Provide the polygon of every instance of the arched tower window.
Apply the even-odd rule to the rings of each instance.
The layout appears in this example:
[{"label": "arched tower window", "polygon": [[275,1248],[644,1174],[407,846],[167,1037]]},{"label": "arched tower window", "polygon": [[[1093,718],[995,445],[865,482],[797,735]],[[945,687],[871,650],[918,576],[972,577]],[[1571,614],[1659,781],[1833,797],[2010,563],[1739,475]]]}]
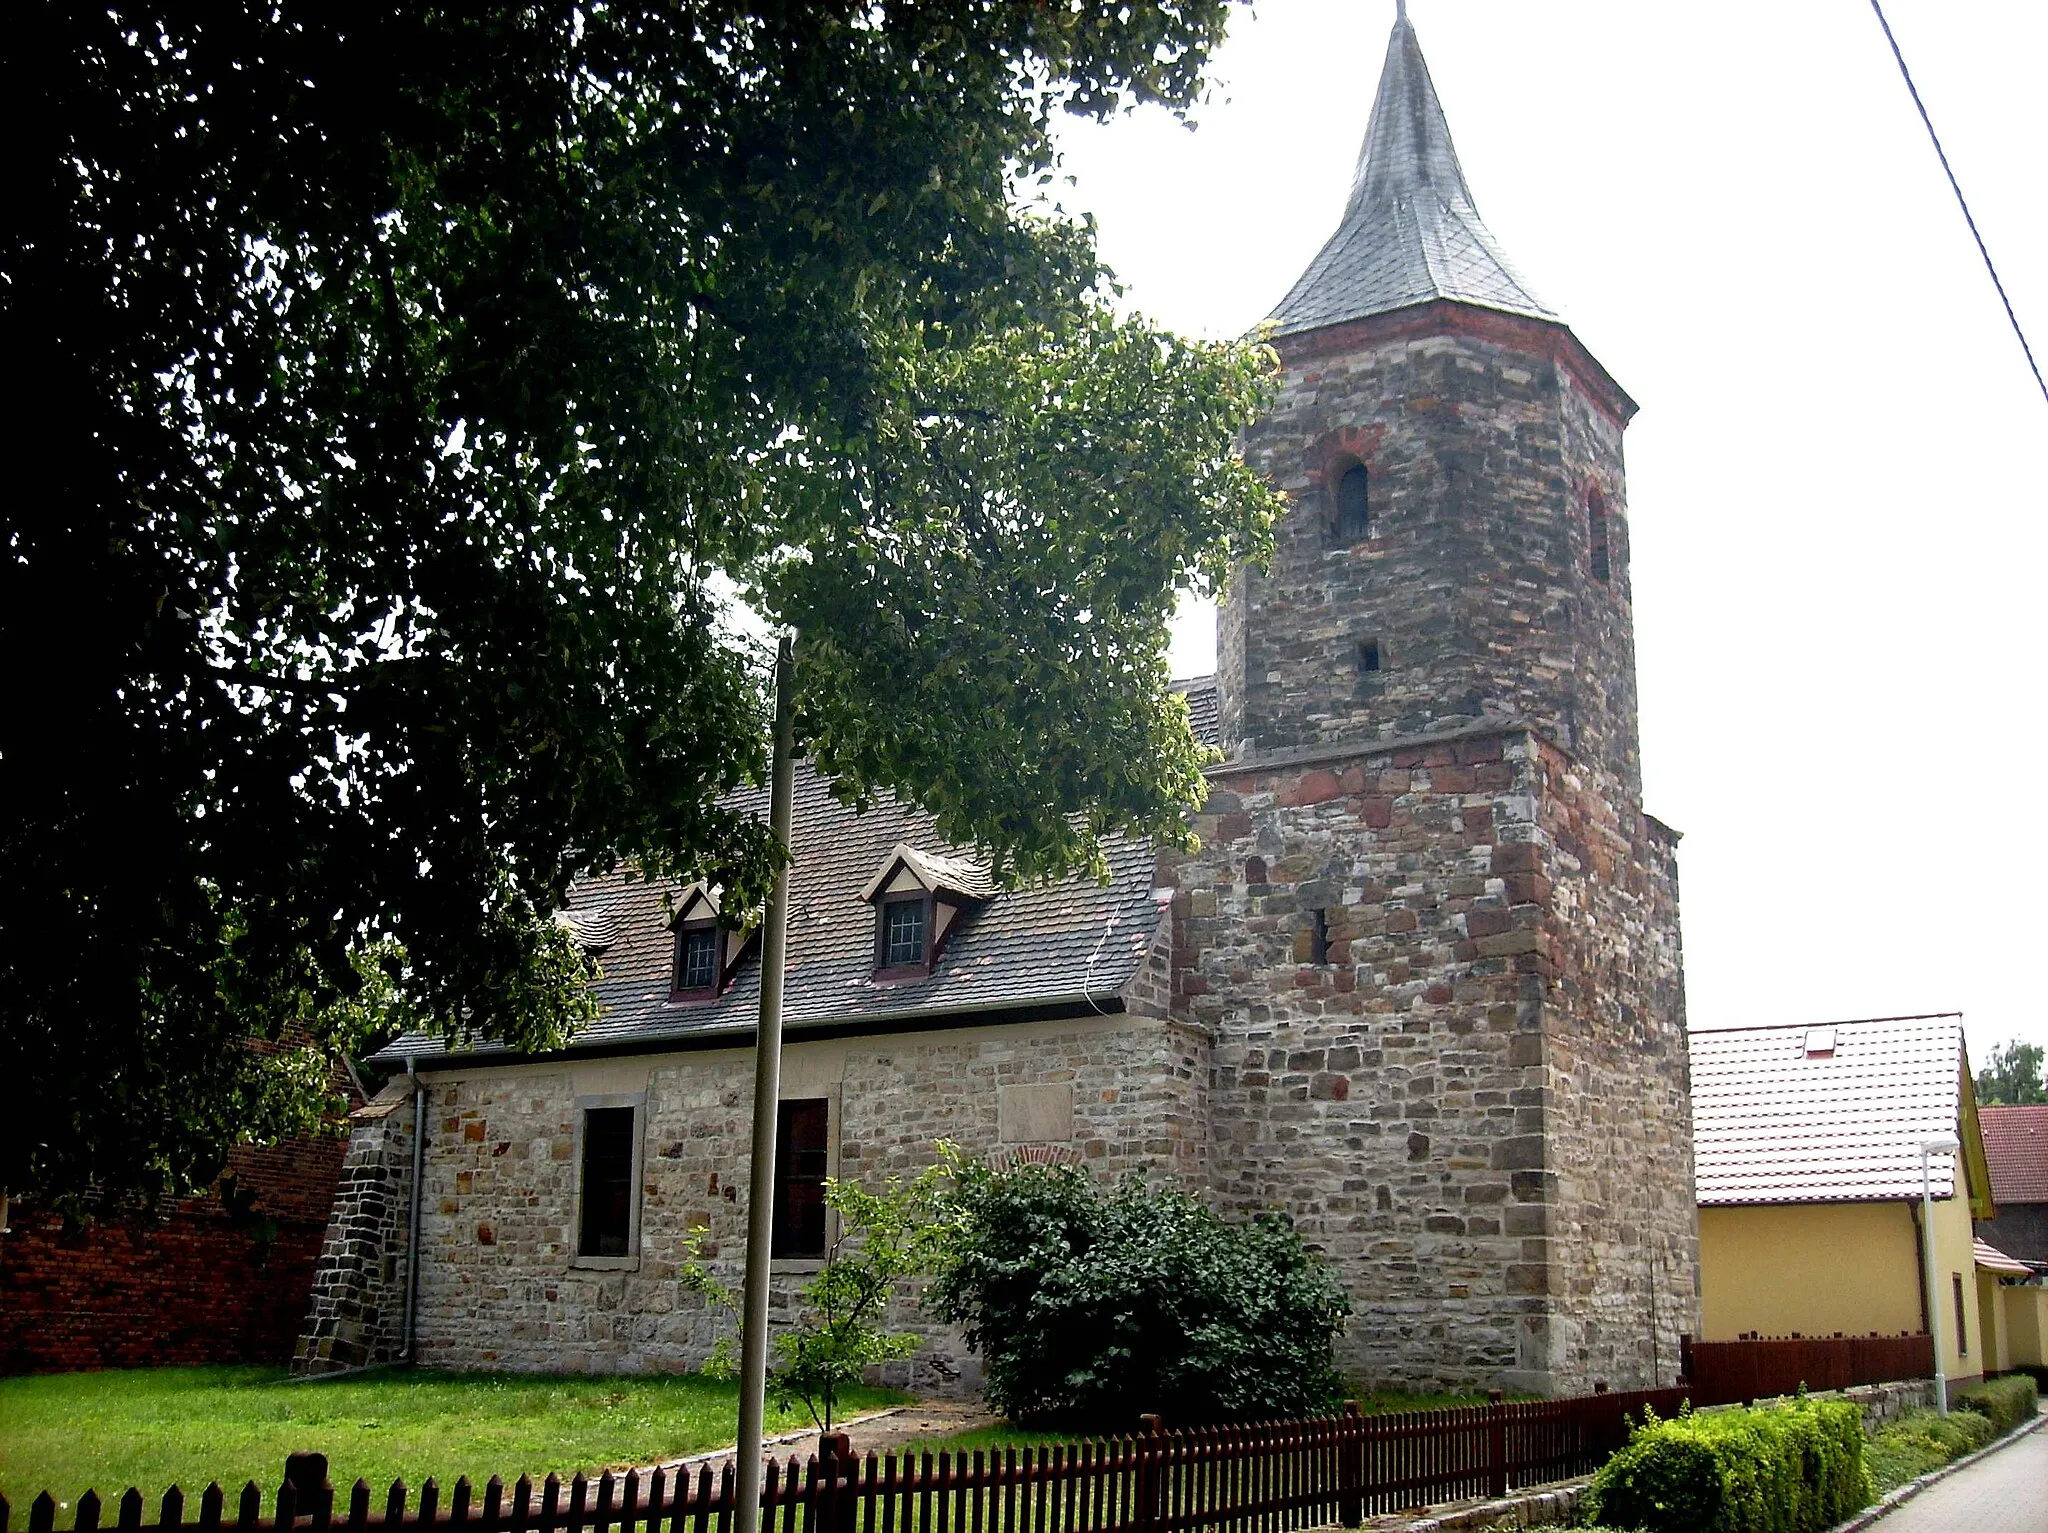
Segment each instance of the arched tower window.
[{"label": "arched tower window", "polygon": [[1339,477],[1336,488],[1335,536],[1339,542],[1348,543],[1362,540],[1370,536],[1370,521],[1367,469],[1355,461]]},{"label": "arched tower window", "polygon": [[1597,582],[1604,584],[1610,581],[1610,558],[1607,502],[1603,492],[1596,488],[1588,492],[1587,505],[1591,574]]}]

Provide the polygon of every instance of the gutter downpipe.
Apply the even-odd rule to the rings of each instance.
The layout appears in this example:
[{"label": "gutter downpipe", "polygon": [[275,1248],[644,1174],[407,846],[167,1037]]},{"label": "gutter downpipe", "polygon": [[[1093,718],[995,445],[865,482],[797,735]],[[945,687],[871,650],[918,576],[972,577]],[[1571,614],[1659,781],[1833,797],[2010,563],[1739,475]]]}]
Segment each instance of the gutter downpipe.
[{"label": "gutter downpipe", "polygon": [[406,1073],[413,1086],[413,1151],[409,1206],[406,1289],[400,1361],[411,1365],[415,1360],[415,1330],[419,1282],[418,1278],[424,1149],[424,1084],[416,1072],[416,1056],[407,1055]]}]

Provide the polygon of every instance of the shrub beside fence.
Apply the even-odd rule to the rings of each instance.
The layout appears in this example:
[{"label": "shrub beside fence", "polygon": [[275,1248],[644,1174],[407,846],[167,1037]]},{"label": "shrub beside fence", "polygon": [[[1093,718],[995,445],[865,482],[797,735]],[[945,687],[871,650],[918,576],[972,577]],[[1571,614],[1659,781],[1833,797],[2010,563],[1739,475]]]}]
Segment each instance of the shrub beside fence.
[{"label": "shrub beside fence", "polygon": [[1728,1342],[1703,1342],[1681,1337],[1681,1372],[1691,1385],[1691,1396],[1698,1407],[1793,1395],[1803,1386],[1814,1393],[1933,1376],[1932,1340],[1925,1332],[1887,1336],[1752,1338]]},{"label": "shrub beside fence", "polygon": [[[1627,1442],[1631,1416],[1676,1413],[1690,1391],[1677,1388],[1370,1416],[1357,1415],[1167,1431],[1152,1417],[1140,1435],[1007,1450],[852,1456],[843,1437],[827,1437],[823,1455],[769,1462],[762,1489],[760,1533],[1276,1533],[1487,1494],[1588,1473]],[[90,1491],[76,1504],[76,1533],[114,1527],[124,1533],[277,1533],[412,1529],[425,1533],[731,1533],[736,1474],[658,1470],[505,1485],[495,1476],[479,1491],[464,1477],[446,1498],[431,1478],[414,1494],[397,1481],[378,1505],[362,1480],[341,1498],[325,1483],[325,1459],[301,1454],[265,1513],[263,1492],[251,1481],[231,1507],[219,1486],[209,1486],[192,1508],[174,1487],[152,1508],[131,1488],[109,1509]],[[55,1533],[57,1505],[46,1491],[29,1508],[27,1533]],[[0,1533],[8,1533],[9,1508],[0,1498]]]}]

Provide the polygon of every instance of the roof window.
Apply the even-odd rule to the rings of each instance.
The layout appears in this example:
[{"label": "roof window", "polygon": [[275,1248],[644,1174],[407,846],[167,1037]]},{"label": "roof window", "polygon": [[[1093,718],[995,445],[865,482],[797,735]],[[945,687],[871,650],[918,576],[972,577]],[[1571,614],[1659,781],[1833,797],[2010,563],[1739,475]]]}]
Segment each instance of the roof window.
[{"label": "roof window", "polygon": [[922,977],[931,973],[963,913],[995,894],[995,883],[986,868],[966,858],[937,854],[900,844],[893,849],[859,896],[876,907],[874,970],[877,979],[898,980]]},{"label": "roof window", "polygon": [[671,924],[673,943],[670,997],[671,1003],[698,1003],[716,1000],[729,989],[736,967],[752,944],[756,933],[749,932],[741,942],[723,923],[716,893],[700,882],[684,889]]},{"label": "roof window", "polygon": [[1836,1048],[1836,1028],[1829,1026],[1808,1029],[1804,1036],[1804,1052],[1807,1057],[1832,1057]]}]

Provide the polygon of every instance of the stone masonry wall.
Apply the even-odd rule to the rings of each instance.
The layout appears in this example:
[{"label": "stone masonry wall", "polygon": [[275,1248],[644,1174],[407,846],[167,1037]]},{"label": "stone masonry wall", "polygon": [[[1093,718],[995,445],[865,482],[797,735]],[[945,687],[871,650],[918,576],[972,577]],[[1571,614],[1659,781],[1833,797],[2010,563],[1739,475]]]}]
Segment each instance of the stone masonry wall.
[{"label": "stone masonry wall", "polygon": [[[1234,581],[1219,622],[1221,741],[1231,755],[1249,738],[1257,751],[1403,738],[1473,723],[1522,720],[1637,783],[1634,657],[1627,594],[1621,430],[1627,404],[1559,327],[1446,304],[1286,339],[1276,406],[1246,435],[1246,458],[1292,498],[1268,571],[1246,570]],[[1348,545],[1333,536],[1335,482],[1354,461],[1368,469],[1372,536]],[[1592,575],[1587,495],[1597,487],[1607,499],[1612,576],[1604,585]],[[1357,651],[1365,640],[1377,643],[1381,670],[1362,673]]]},{"label": "stone masonry wall", "polygon": [[[443,1367],[605,1372],[676,1371],[702,1363],[718,1331],[703,1302],[676,1280],[687,1229],[706,1228],[713,1268],[736,1287],[744,1255],[752,1054],[730,1049],[632,1059],[486,1069],[431,1077],[418,1338],[421,1363]],[[783,1098],[825,1097],[831,1104],[833,1174],[870,1185],[929,1165],[935,1140],[950,1139],[971,1154],[1002,1155],[1024,1143],[1061,1144],[1106,1176],[1200,1171],[1199,1094],[1208,1066],[1203,1041],[1184,1025],[1156,1018],[1113,1017],[790,1044],[784,1057]],[[594,1270],[573,1259],[576,1100],[644,1096],[639,1255],[630,1270]],[[898,1318],[927,1334],[926,1344],[892,1379],[932,1393],[970,1389],[979,1374],[957,1335],[907,1312]],[[778,1262],[772,1314],[783,1319],[814,1263]]]},{"label": "stone masonry wall", "polygon": [[1629,806],[1616,779],[1538,739],[1533,755],[1539,781],[1534,893],[1545,903],[1543,965],[1548,986],[1544,1031],[1547,1167],[1555,1179],[1548,1232],[1554,1312],[1549,1331],[1554,1370],[1583,1388],[1602,1378],[1622,1387],[1672,1382],[1679,1372],[1679,1336],[1699,1333],[1696,1224],[1674,833]]},{"label": "stone masonry wall", "polygon": [[[1196,825],[1204,847],[1179,866],[1174,908],[1180,1007],[1213,1035],[1211,1189],[1227,1213],[1279,1205],[1336,1264],[1355,1304],[1339,1363],[1377,1385],[1573,1388],[1602,1376],[1625,1388],[1647,1375],[1585,1319],[1635,1301],[1598,1271],[1578,1295],[1575,1262],[1609,1260],[1615,1217],[1583,1200],[1619,1185],[1671,1132],[1669,1081],[1655,1070],[1652,1100],[1633,1112],[1644,1074],[1588,1020],[1583,1038],[1561,1020],[1599,1009],[1591,1000],[1557,1010],[1561,968],[1574,998],[1599,982],[1576,973],[1585,956],[1560,935],[1559,887],[1580,904],[1603,903],[1551,859],[1560,783],[1548,746],[1529,729],[1428,739],[1316,761],[1215,768],[1211,797]],[[1571,1113],[1558,1117],[1561,1071],[1588,1097],[1621,1106],[1598,1135]],[[1689,1252],[1690,1200],[1662,1211],[1675,1252]],[[1315,911],[1327,930],[1325,962],[1313,962]],[[1623,1003],[1644,1009],[1670,1000],[1661,992]]]},{"label": "stone masonry wall", "polygon": [[325,1236],[312,1277],[311,1294],[293,1360],[296,1373],[322,1373],[398,1360],[402,1353],[413,1143],[411,1088],[402,1077],[388,1084],[375,1100],[353,1113],[351,1133]]}]

